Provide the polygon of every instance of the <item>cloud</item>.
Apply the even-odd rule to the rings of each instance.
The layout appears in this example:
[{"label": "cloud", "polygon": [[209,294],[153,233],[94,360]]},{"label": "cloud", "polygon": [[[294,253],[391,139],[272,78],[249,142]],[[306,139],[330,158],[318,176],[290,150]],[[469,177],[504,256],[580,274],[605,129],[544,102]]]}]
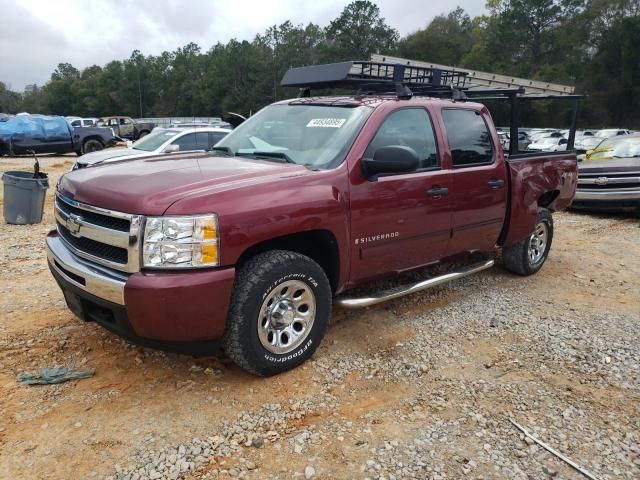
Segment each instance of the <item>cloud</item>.
[{"label": "cloud", "polygon": [[[94,2],[70,0],[2,0],[3,25],[0,31],[0,79],[16,90],[21,90],[29,83],[44,84],[59,63],[68,62],[81,69],[94,64],[103,65],[112,60],[128,58],[133,50],[139,50],[146,55],[155,55],[195,42],[205,51],[218,42],[226,42],[231,38],[251,40],[271,26],[290,20],[295,24],[315,23],[324,26],[337,17],[349,0],[326,0],[319,2],[292,0],[141,0],[110,2]],[[382,16],[403,35],[424,27],[436,15],[448,12],[456,7],[446,0],[378,0]],[[483,13],[484,0],[462,0],[458,3],[472,15]]]}]

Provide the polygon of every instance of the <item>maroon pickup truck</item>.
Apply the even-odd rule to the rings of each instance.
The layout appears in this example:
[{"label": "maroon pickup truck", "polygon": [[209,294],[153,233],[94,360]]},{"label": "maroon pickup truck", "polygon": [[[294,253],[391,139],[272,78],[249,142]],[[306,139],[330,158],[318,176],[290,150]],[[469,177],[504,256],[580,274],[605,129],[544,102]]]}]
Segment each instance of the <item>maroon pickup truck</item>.
[{"label": "maroon pickup truck", "polygon": [[[166,155],[70,172],[62,177],[57,188],[55,208],[57,228],[47,236],[48,262],[71,310],[82,319],[95,321],[117,334],[145,345],[183,349],[220,339],[227,354],[242,368],[259,375],[270,375],[293,368],[308,359],[318,346],[328,325],[333,303],[349,308],[367,306],[491,267],[500,252],[505,269],[525,276],[537,272],[546,261],[553,235],[552,212],[569,206],[576,190],[577,168],[575,152],[519,154],[506,159],[488,109],[480,103],[404,95],[364,94],[348,97],[303,97],[270,105],[247,120],[209,152]],[[444,275],[363,297],[350,297],[349,290],[375,280],[440,262],[469,257],[468,263]]]}]

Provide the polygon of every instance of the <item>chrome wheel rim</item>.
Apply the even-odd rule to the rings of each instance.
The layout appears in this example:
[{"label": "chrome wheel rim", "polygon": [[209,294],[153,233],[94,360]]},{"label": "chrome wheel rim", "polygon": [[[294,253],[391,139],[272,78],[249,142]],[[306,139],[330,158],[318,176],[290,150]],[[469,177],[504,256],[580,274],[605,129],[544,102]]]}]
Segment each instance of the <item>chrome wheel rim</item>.
[{"label": "chrome wheel rim", "polygon": [[541,222],[536,225],[534,233],[529,238],[528,254],[529,262],[533,265],[539,262],[544,256],[546,251],[548,240],[548,228],[545,222]]},{"label": "chrome wheel rim", "polygon": [[313,326],[316,312],[316,302],[314,293],[306,283],[296,280],[292,280],[281,283],[269,292],[262,304],[258,318],[258,336],[262,346],[270,352],[276,354],[286,354],[297,348],[308,336]]}]

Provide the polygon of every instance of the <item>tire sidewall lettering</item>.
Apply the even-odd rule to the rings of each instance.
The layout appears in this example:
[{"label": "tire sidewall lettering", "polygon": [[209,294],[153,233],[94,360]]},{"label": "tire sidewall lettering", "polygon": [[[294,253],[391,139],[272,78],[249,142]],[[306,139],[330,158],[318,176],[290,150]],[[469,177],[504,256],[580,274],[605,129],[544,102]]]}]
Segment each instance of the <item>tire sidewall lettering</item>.
[{"label": "tire sidewall lettering", "polygon": [[262,295],[262,301],[280,284],[286,281],[291,280],[301,280],[306,282],[309,286],[314,288],[314,289],[318,287],[318,282],[310,276],[306,274],[300,273],[293,273],[284,276],[275,281],[268,287],[264,291]]},{"label": "tire sidewall lettering", "polygon": [[309,338],[305,344],[297,350],[289,354],[284,355],[280,356],[275,356],[268,354],[264,354],[264,359],[272,363],[284,363],[295,359],[301,356],[310,348],[313,343],[313,339]]}]

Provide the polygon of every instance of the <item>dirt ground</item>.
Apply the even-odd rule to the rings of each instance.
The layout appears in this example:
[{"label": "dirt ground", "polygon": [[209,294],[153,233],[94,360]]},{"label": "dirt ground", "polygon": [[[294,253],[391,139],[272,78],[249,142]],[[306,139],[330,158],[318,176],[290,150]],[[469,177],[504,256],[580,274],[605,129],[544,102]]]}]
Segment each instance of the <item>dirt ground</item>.
[{"label": "dirt ground", "polygon": [[[30,226],[0,224],[0,478],[41,479],[100,478],[144,467],[153,452],[194,445],[194,439],[222,434],[234,451],[226,456],[211,455],[205,464],[180,475],[189,478],[404,478],[406,468],[423,468],[410,478],[580,478],[576,471],[529,443],[507,421],[513,417],[602,478],[640,478],[640,399],[638,329],[640,310],[640,253],[638,220],[631,217],[560,213],[555,215],[556,229],[551,256],[542,270],[532,278],[519,278],[496,268],[444,287],[360,311],[334,310],[334,323],[312,361],[294,371],[267,380],[250,376],[222,357],[195,358],[140,348],[121,340],[96,325],[80,321],[69,312],[45,262],[44,236],[53,225],[52,200],[57,178],[70,169],[75,156],[41,158],[42,169],[52,177],[42,224]],[[18,373],[53,366],[93,368],[96,376],[55,386],[20,386],[16,380]],[[228,432],[237,427],[239,438],[252,428],[266,439],[263,445],[246,446]],[[31,168],[31,160],[2,157],[0,171]],[[282,417],[252,425],[253,418],[267,418],[271,411],[283,412]],[[125,472],[119,478],[139,478]]]}]

